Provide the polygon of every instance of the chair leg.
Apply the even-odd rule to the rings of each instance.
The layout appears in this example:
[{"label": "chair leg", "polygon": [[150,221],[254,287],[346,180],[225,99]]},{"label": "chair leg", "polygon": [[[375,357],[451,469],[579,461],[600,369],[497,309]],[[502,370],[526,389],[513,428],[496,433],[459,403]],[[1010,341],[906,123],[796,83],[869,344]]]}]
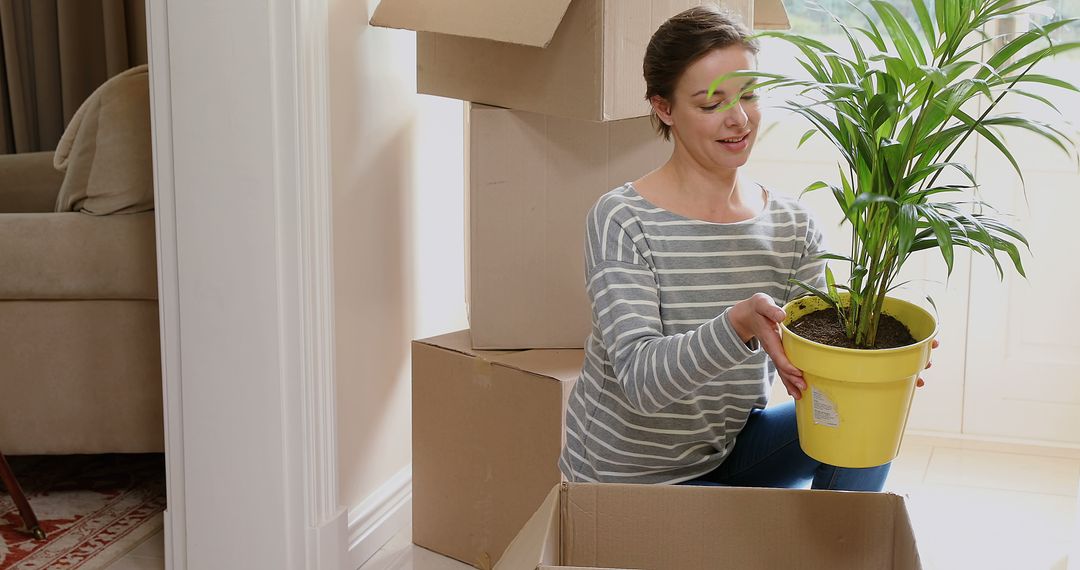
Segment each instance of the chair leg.
[{"label": "chair leg", "polygon": [[23,491],[2,452],[0,452],[0,480],[11,495],[19,511],[25,526],[31,532],[33,536],[39,540],[44,540],[46,536],[39,523]]}]

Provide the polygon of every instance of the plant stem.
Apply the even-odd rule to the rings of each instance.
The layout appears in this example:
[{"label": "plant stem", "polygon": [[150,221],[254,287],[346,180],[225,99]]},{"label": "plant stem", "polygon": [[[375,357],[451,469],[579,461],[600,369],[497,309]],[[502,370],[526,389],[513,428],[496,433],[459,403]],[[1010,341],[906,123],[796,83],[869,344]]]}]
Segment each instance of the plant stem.
[{"label": "plant stem", "polygon": [[[869,254],[870,260],[870,266],[868,270],[868,280],[862,292],[862,297],[859,308],[859,313],[855,333],[854,343],[858,346],[864,346],[867,337],[870,332],[871,319],[875,302],[874,292],[877,287],[883,243],[878,241],[866,244],[868,250],[873,250]],[[868,226],[868,235],[878,235],[878,205],[875,204],[867,208]]]},{"label": "plant stem", "polygon": [[892,280],[890,276],[893,270],[893,263],[895,259],[895,255],[890,255],[878,289],[872,314],[869,337],[865,346],[868,348],[874,347],[876,343],[876,335],[878,331],[881,316],[888,285]]}]

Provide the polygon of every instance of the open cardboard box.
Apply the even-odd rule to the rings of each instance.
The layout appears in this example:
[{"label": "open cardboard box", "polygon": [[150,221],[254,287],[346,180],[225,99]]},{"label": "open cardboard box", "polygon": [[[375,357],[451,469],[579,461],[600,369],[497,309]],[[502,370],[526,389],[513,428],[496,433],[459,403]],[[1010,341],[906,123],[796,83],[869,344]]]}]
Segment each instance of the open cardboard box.
[{"label": "open cardboard box", "polygon": [[904,498],[894,494],[750,488],[573,483],[563,483],[554,487],[502,556],[494,570],[526,570],[566,568],[678,570],[730,569],[871,570],[918,570],[922,568]]},{"label": "open cardboard box", "polygon": [[[416,30],[417,34],[417,92],[564,117],[602,121],[646,116],[650,110],[644,98],[645,86],[641,68],[645,50],[652,33],[669,17],[708,0],[381,0],[370,22],[375,26]],[[782,0],[719,0],[720,5],[728,8],[758,29],[790,27]]]}]

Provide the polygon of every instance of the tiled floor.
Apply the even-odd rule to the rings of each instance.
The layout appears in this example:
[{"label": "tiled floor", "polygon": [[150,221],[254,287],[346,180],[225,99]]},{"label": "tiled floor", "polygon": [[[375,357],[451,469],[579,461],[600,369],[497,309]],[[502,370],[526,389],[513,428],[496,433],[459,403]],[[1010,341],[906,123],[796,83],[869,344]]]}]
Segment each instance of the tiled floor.
[{"label": "tiled floor", "polygon": [[[1080,535],[1077,507],[1077,490],[1080,483],[1080,455],[1079,451],[908,437],[889,483],[890,490],[909,495],[913,522],[927,568],[941,569],[966,568],[996,569],[1065,570],[1069,565],[1068,557]],[[1073,560],[1073,568],[1080,568],[1080,561]]]},{"label": "tiled floor", "polygon": [[[1080,483],[1080,450],[967,441],[908,435],[900,457],[894,463],[887,490],[906,495],[926,570],[1019,570],[1067,570],[1069,552],[1080,555],[1077,503],[1077,490]],[[362,566],[362,570],[467,570],[468,566],[412,545],[410,529],[404,529]],[[1073,568],[1080,568],[1080,561],[1073,561]]]}]

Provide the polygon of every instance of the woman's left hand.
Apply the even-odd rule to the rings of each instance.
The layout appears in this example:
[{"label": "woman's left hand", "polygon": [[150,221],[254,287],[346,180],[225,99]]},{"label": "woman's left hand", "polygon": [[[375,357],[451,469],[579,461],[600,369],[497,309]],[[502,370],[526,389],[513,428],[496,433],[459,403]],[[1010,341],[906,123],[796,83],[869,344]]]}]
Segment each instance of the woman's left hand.
[{"label": "woman's left hand", "polygon": [[[916,387],[920,388],[924,386],[925,384],[924,380],[920,377],[918,378],[916,383]],[[936,349],[940,345],[939,341],[937,339],[933,340],[930,349]],[[925,368],[928,369],[932,366],[932,362],[928,361],[928,362]]]}]

